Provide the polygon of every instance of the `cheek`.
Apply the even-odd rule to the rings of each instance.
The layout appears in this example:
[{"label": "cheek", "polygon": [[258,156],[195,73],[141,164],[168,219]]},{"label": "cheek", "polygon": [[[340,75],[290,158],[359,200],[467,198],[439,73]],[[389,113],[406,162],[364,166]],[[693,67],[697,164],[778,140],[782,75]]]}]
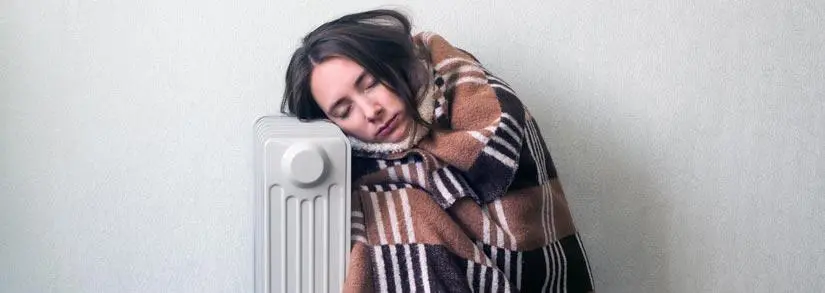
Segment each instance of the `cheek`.
[{"label": "cheek", "polygon": [[352,120],[353,119],[348,119],[346,120],[339,120],[335,121],[335,124],[344,131],[349,133],[358,128]]},{"label": "cheek", "polygon": [[364,122],[363,116],[360,112],[352,111],[349,118],[344,120],[334,120],[333,122],[346,133],[358,137],[363,137],[365,132],[367,131],[367,127],[365,127]]},{"label": "cheek", "polygon": [[382,104],[387,108],[398,111],[404,109],[405,105],[398,95],[388,89],[384,88],[381,93],[382,100]]}]

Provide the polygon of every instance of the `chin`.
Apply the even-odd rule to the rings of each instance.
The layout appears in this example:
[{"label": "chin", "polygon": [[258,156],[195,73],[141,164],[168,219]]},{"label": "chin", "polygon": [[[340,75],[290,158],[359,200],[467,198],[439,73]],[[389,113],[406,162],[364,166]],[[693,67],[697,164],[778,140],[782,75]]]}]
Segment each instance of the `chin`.
[{"label": "chin", "polygon": [[398,143],[402,142],[407,139],[408,136],[411,135],[410,130],[410,125],[409,121],[404,121],[406,122],[402,127],[404,128],[396,130],[395,137],[392,137],[391,140],[394,143]]},{"label": "chin", "polygon": [[388,142],[393,143],[399,143],[404,141],[406,137],[405,136],[401,136],[397,138],[394,138],[388,141]]}]

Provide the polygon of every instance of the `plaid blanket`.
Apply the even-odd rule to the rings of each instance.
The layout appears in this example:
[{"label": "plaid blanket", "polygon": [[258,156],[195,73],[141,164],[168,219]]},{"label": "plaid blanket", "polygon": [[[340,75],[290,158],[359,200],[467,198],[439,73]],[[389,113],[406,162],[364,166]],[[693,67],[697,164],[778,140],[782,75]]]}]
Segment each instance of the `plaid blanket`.
[{"label": "plaid blanket", "polygon": [[410,149],[383,153],[369,148],[356,148],[353,163],[352,247],[345,286],[345,292],[592,292],[593,288],[586,255],[576,230],[552,159],[534,119],[518,98],[511,87],[486,69],[470,54],[453,46],[440,36],[432,33],[420,33],[413,38],[426,53],[433,77],[430,106],[434,128]]}]

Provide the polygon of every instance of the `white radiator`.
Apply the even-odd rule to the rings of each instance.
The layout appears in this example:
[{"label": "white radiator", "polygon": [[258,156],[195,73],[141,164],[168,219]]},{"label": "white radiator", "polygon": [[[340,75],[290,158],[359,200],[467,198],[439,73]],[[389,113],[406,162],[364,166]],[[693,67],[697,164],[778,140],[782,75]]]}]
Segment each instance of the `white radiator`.
[{"label": "white radiator", "polygon": [[328,122],[302,122],[290,117],[270,116],[259,119],[255,124],[255,233],[255,293],[332,292],[340,292],[345,277],[350,245],[350,171],[351,162],[349,142],[337,126]]}]

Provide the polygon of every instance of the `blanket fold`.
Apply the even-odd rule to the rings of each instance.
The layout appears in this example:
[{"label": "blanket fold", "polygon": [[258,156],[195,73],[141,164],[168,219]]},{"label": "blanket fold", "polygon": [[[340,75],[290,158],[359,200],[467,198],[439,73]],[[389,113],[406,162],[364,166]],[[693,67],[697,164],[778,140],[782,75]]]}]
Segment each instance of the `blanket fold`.
[{"label": "blanket fold", "polygon": [[483,67],[474,56],[453,46],[439,35],[425,32],[414,36],[415,43],[428,53],[426,57],[433,74],[431,94],[423,102],[433,103],[423,108],[432,110],[433,129],[408,149],[356,148],[353,160],[353,210],[352,227],[353,245],[345,288],[351,292],[593,292],[586,254],[573,222],[562,187],[548,149],[534,119],[509,85]]}]

